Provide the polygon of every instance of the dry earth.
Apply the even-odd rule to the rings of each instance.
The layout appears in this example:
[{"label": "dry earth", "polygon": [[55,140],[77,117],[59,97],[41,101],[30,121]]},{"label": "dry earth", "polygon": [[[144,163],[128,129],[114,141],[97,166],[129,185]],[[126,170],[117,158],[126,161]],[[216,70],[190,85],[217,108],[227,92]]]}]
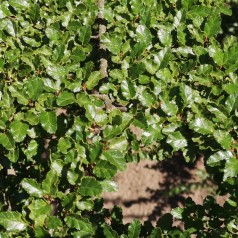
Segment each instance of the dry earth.
[{"label": "dry earth", "polygon": [[[111,193],[104,193],[105,208],[111,209],[114,205],[118,205],[122,207],[124,218],[124,223],[127,223],[131,221],[135,218],[139,219],[143,222],[147,220],[151,221],[154,226],[159,217],[163,214],[171,211],[171,208],[184,205],[185,200],[189,195],[197,204],[202,204],[203,200],[207,194],[213,195],[215,187],[207,176],[202,157],[192,165],[189,165],[184,162],[182,158],[177,157],[170,160],[159,162],[155,161],[143,160],[138,163],[129,163],[127,167],[126,171],[119,173],[114,179],[118,185],[119,188],[117,192]],[[225,201],[225,197],[216,197],[218,202],[222,205]]]}]

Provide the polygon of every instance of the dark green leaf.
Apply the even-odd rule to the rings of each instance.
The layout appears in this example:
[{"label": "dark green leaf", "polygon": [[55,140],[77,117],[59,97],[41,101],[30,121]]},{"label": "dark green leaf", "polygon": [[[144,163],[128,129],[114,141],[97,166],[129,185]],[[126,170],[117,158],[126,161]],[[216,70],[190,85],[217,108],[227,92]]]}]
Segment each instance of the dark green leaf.
[{"label": "dark green leaf", "polygon": [[217,14],[212,14],[208,19],[205,25],[204,31],[207,37],[212,37],[218,34],[221,30],[221,17]]},{"label": "dark green leaf", "polygon": [[65,106],[71,104],[73,104],[75,102],[75,98],[73,93],[67,92],[65,91],[61,93],[57,98],[57,102],[58,106]]},{"label": "dark green leaf", "polygon": [[83,26],[82,26],[79,31],[79,36],[80,40],[84,45],[88,43],[90,39],[92,33],[91,31],[91,27],[87,25]]},{"label": "dark green leaf", "polygon": [[45,180],[42,183],[42,188],[45,194],[52,195],[52,196],[56,194],[58,188],[56,187],[58,187],[59,179],[56,171],[52,169],[47,173]]},{"label": "dark green leaf", "polygon": [[84,196],[96,196],[101,194],[102,190],[102,188],[100,184],[95,178],[91,177],[83,177],[82,180],[79,190],[79,193]]},{"label": "dark green leaf", "polygon": [[94,169],[94,173],[97,177],[102,178],[111,178],[116,174],[117,170],[116,166],[115,166],[111,164],[106,161],[102,160],[100,160],[96,165]]}]

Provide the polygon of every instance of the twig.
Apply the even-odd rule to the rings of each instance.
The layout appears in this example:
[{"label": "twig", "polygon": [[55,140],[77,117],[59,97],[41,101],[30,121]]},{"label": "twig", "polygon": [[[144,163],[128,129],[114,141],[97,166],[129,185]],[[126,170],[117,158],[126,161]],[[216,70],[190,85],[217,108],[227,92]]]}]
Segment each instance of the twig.
[{"label": "twig", "polygon": [[102,41],[102,37],[103,35],[106,31],[106,25],[103,13],[104,11],[105,1],[103,0],[98,0],[99,14],[98,12],[99,26],[99,32],[98,36],[99,40],[99,48],[101,53],[100,60],[100,72],[102,76],[102,78],[107,78],[108,76],[107,70],[108,64],[108,63],[104,56],[105,54],[106,48],[103,44]]}]

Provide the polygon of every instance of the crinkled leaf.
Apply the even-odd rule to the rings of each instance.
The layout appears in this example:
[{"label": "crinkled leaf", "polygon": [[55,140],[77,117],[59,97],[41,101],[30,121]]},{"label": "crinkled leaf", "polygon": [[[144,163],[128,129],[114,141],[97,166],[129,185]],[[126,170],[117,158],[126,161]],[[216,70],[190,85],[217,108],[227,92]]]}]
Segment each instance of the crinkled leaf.
[{"label": "crinkled leaf", "polygon": [[13,122],[12,122],[10,126],[10,130],[12,134],[14,139],[16,142],[20,142],[23,141],[27,134],[27,130],[29,129],[29,126],[25,123],[19,121],[15,121]]},{"label": "crinkled leaf", "polygon": [[101,185],[95,178],[91,177],[83,177],[82,180],[79,190],[79,193],[84,196],[95,196],[100,195],[102,191],[102,187]]},{"label": "crinkled leaf", "polygon": [[12,135],[8,134],[0,133],[0,144],[8,150],[12,149],[14,146],[14,141],[12,137]]},{"label": "crinkled leaf", "polygon": [[35,181],[37,180],[31,179],[24,178],[21,183],[22,186],[24,190],[26,190],[29,195],[37,197],[41,197],[43,196],[43,192],[40,184],[39,184]]},{"label": "crinkled leaf", "polygon": [[116,166],[119,170],[124,170],[126,167],[126,163],[125,159],[123,155],[120,151],[116,150],[107,150],[109,151],[104,151],[102,155],[102,159],[107,160],[112,164]]},{"label": "crinkled leaf", "polygon": [[55,195],[57,191],[58,187],[59,179],[56,171],[52,169],[47,173],[45,180],[43,180],[42,184],[42,188],[45,194],[51,195]]},{"label": "crinkled leaf", "polygon": [[28,159],[29,159],[36,155],[37,153],[38,144],[35,140],[31,140],[28,145],[26,150],[24,150],[24,152]]},{"label": "crinkled leaf", "polygon": [[89,41],[92,33],[91,31],[91,27],[87,25],[83,26],[79,29],[79,38],[83,45],[84,43],[84,45],[87,44]]},{"label": "crinkled leaf", "polygon": [[102,160],[100,160],[96,165],[94,169],[94,173],[97,177],[102,178],[109,178],[113,177],[116,173],[117,171],[117,167],[111,164],[106,161]]},{"label": "crinkled leaf", "polygon": [[222,148],[226,150],[230,149],[232,141],[232,137],[231,136],[229,133],[229,132],[221,130],[215,130],[213,134],[216,140],[221,146]]},{"label": "crinkled leaf", "polygon": [[7,231],[22,231],[26,229],[28,224],[24,221],[23,222],[22,215],[20,213],[16,212],[9,211],[7,212],[0,212],[0,225],[4,227]]},{"label": "crinkled leaf", "polygon": [[207,161],[207,164],[212,167],[216,167],[215,166],[219,165],[222,160],[228,160],[233,157],[232,153],[229,151],[219,151],[209,157]]},{"label": "crinkled leaf", "polygon": [[221,17],[217,14],[212,14],[208,19],[205,25],[204,31],[207,37],[211,37],[216,35],[220,32],[221,28]]},{"label": "crinkled leaf", "polygon": [[46,218],[50,215],[51,211],[51,205],[42,199],[35,199],[37,200],[33,200],[31,204],[28,207],[30,211],[30,215],[29,216],[34,222],[36,226],[43,226]]},{"label": "crinkled leaf", "polygon": [[103,192],[114,192],[118,191],[118,187],[116,183],[114,181],[108,180],[104,180],[100,182],[100,183],[102,187]]},{"label": "crinkled leaf", "polygon": [[52,111],[46,111],[48,112],[43,112],[41,113],[39,118],[40,120],[40,122],[43,128],[49,133],[55,133],[57,129],[57,120],[56,113]]},{"label": "crinkled leaf", "polygon": [[135,220],[129,225],[128,230],[128,238],[138,238],[140,237],[141,225],[141,224],[139,220]]},{"label": "crinkled leaf", "polygon": [[75,98],[73,93],[67,92],[65,91],[63,92],[58,96],[56,101],[59,107],[60,106],[65,106],[71,104],[75,102]]},{"label": "crinkled leaf", "polygon": [[229,158],[226,162],[224,172],[223,182],[224,180],[225,182],[228,178],[232,178],[237,176],[238,172],[238,160],[234,157]]},{"label": "crinkled leaf", "polygon": [[121,86],[122,94],[127,100],[129,100],[133,99],[136,93],[134,86],[135,85],[131,82],[126,80],[124,80],[121,82]]},{"label": "crinkled leaf", "polygon": [[176,207],[178,208],[175,208],[171,210],[171,214],[172,214],[174,218],[178,219],[182,219],[182,217],[184,209],[180,207]]},{"label": "crinkled leaf", "polygon": [[105,238],[117,238],[119,237],[117,232],[110,226],[107,224],[103,224],[103,233]]},{"label": "crinkled leaf", "polygon": [[30,0],[9,0],[9,4],[14,8],[17,10],[19,9],[20,10],[27,8],[30,6],[29,1]]},{"label": "crinkled leaf", "polygon": [[190,122],[189,127],[189,128],[194,130],[194,131],[204,135],[206,134],[210,134],[214,131],[213,124],[212,122],[204,118],[199,117],[194,120]]},{"label": "crinkled leaf", "polygon": [[40,96],[43,91],[43,84],[44,86],[43,80],[42,80],[38,78],[32,78],[34,79],[27,80],[26,85],[27,89],[26,92],[28,95],[29,99],[33,100],[33,101],[37,100],[39,96]]},{"label": "crinkled leaf", "polygon": [[93,210],[94,206],[94,204],[92,200],[82,200],[78,201],[77,199],[76,204],[77,208],[80,210],[86,210],[90,211]]},{"label": "crinkled leaf", "polygon": [[170,133],[169,132],[167,139],[167,143],[169,143],[173,148],[173,149],[177,151],[181,149],[186,147],[187,145],[187,141],[183,135],[178,131]]},{"label": "crinkled leaf", "polygon": [[100,72],[98,71],[95,71],[91,72],[91,73],[87,81],[86,80],[86,85],[89,90],[91,90],[97,85],[99,81],[102,77]]}]

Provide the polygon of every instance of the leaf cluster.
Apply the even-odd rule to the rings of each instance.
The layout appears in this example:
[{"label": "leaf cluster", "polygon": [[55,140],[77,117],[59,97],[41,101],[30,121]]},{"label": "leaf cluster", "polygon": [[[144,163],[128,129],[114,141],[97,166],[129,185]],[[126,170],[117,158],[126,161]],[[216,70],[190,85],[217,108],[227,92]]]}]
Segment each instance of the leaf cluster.
[{"label": "leaf cluster", "polygon": [[[238,92],[237,88],[238,44],[236,36],[227,36],[222,43],[216,39],[221,32],[221,14],[232,15],[231,11],[222,0],[216,1],[183,0],[179,1],[133,0],[107,1],[103,12],[107,25],[107,32],[102,36],[101,43],[105,46],[108,64],[108,78],[102,78],[99,68],[100,54],[98,35],[97,2],[93,0],[74,1],[32,0],[2,0],[0,7],[0,194],[0,237],[108,237],[190,237],[195,234],[205,237],[235,237],[238,231],[237,206],[237,176],[238,172],[237,149],[237,126]],[[223,207],[218,206],[211,197],[206,198],[202,207],[188,200],[185,209],[178,208],[161,218],[154,229],[148,222],[142,226],[138,220],[126,225],[122,224],[122,214],[119,207],[109,211],[102,206],[101,194],[105,191],[113,192],[118,188],[112,178],[119,172],[126,168],[126,163],[146,158],[160,160],[171,157],[176,151],[181,151],[187,161],[194,161],[199,151],[205,154],[207,169],[218,185],[220,194],[231,194]],[[182,219],[185,225],[184,232],[173,226],[173,218]],[[108,99],[112,106],[108,107]]]}]

